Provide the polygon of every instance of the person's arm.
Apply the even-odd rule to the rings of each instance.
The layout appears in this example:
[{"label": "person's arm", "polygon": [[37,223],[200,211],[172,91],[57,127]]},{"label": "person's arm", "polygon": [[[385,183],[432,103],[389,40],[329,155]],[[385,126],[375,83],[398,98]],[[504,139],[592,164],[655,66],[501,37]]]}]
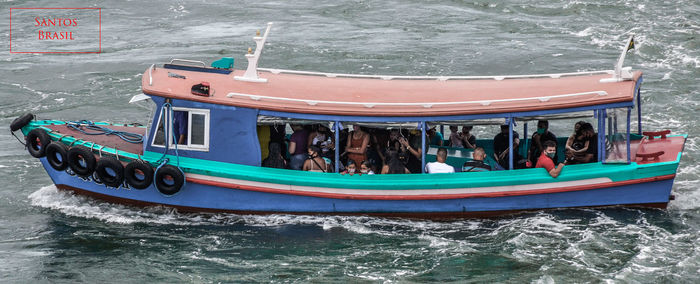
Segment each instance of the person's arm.
[{"label": "person's arm", "polygon": [[186,135],[182,134],[179,137],[177,144],[185,144],[186,140]]},{"label": "person's arm", "polygon": [[579,153],[579,154],[584,152],[588,150],[589,145],[590,141],[586,141],[583,148],[578,150],[574,150],[573,152],[575,153]]},{"label": "person's arm", "polygon": [[557,178],[560,174],[564,166],[564,163],[559,163],[559,165],[551,170],[549,172],[550,176],[554,177],[552,178]]},{"label": "person's arm", "polygon": [[385,166],[384,164],[380,173],[381,174],[387,174],[389,170],[389,166],[385,164]]},{"label": "person's arm", "polygon": [[462,141],[464,148],[471,149],[475,149],[476,147],[475,142],[473,145],[469,140],[474,136],[470,134],[468,137],[464,137],[463,136]]},{"label": "person's arm", "polygon": [[312,145],[313,139],[317,136],[317,132],[313,132],[309,134],[307,141],[307,148]]},{"label": "person's arm", "polygon": [[575,135],[576,134],[572,134],[567,140],[566,144],[565,149],[570,151],[574,151],[574,149],[572,147]]},{"label": "person's arm", "polygon": [[311,160],[309,159],[305,161],[302,168],[303,171],[309,171],[310,169],[311,164]]},{"label": "person's arm", "polygon": [[404,173],[407,174],[411,174],[411,173],[405,166],[404,168]]},{"label": "person's arm", "polygon": [[296,148],[296,142],[292,141],[290,141],[289,143],[288,152],[291,154],[289,155],[294,155]]},{"label": "person's arm", "polygon": [[354,134],[352,131],[348,136],[347,139],[345,150],[344,154],[345,153],[352,152],[350,146],[351,148],[352,138]]}]

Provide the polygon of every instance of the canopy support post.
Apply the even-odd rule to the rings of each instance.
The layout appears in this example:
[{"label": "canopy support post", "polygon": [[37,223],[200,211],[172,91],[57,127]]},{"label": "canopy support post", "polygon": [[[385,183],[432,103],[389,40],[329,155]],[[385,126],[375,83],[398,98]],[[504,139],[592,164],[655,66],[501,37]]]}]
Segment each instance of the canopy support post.
[{"label": "canopy support post", "polygon": [[631,129],[630,131],[631,117],[631,107],[628,107],[627,110],[627,130],[626,134],[627,156],[627,163],[629,164],[631,161],[631,152],[630,145],[631,147],[630,135]]},{"label": "canopy support post", "polygon": [[637,105],[638,125],[638,134],[641,135],[642,135],[642,115],[641,102],[642,104],[641,97],[641,88],[638,88],[637,91]]},{"label": "canopy support post", "polygon": [[421,154],[421,172],[425,174],[425,168],[426,162],[425,158],[426,154],[426,122],[421,120],[422,143],[421,148],[422,149]]},{"label": "canopy support post", "polygon": [[[526,149],[526,155],[527,161],[530,161],[529,152],[530,154],[529,144],[530,140],[528,134],[528,126],[527,122],[524,122],[523,127],[523,139],[525,142],[524,149]],[[536,165],[532,165],[533,167]],[[532,157],[535,158],[537,157]]]},{"label": "canopy support post", "polygon": [[606,136],[605,134],[606,128],[605,124],[606,114],[606,109],[600,109],[598,112],[598,137],[597,141],[598,149],[597,153],[598,157],[597,157],[599,162],[604,163],[605,155],[605,140]]},{"label": "canopy support post", "polygon": [[509,131],[509,149],[508,147],[509,153],[509,170],[513,170],[513,152],[514,154],[513,145],[513,121],[512,117],[508,117]]},{"label": "canopy support post", "polygon": [[334,132],[335,141],[334,144],[335,151],[334,152],[334,167],[335,173],[339,173],[339,161],[340,163],[339,156],[339,133],[340,129],[339,125],[339,121],[335,121],[333,126]]}]

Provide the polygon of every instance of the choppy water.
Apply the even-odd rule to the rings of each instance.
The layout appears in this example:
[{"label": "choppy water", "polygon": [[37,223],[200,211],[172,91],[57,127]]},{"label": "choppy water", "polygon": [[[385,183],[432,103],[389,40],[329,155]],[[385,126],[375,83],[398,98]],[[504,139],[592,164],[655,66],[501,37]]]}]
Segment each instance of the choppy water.
[{"label": "choppy water", "polygon": [[[181,57],[209,61],[233,55],[239,68],[245,65],[244,54],[256,29],[262,29],[268,20],[275,23],[260,66],[292,69],[371,74],[451,75],[520,74],[613,68],[626,32],[637,33],[638,46],[634,53],[628,55],[627,64],[646,73],[643,87],[645,127],[690,134],[673,192],[677,198],[666,211],[620,209],[547,211],[500,219],[439,222],[360,217],[202,215],[182,214],[165,209],[139,209],[109,204],[56,191],[40,165],[5,131],[0,137],[0,282],[342,282],[535,282],[542,283],[597,282],[700,283],[700,150],[699,137],[700,89],[700,3],[691,1],[476,1],[159,1],[92,4],[72,1],[60,2],[62,7],[102,7],[102,55],[41,55],[0,53],[0,125],[8,125],[15,116],[31,111],[41,118],[106,120],[116,122],[147,121],[142,109],[125,103],[140,90],[140,74],[151,64]],[[57,7],[53,1],[0,2],[0,10],[8,11],[10,7]],[[0,33],[9,36],[9,26],[2,25]]]}]

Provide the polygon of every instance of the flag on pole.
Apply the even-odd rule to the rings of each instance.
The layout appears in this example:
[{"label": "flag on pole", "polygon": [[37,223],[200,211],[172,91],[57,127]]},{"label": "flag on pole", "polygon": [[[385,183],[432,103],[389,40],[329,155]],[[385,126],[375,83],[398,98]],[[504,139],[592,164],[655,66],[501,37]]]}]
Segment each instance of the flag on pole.
[{"label": "flag on pole", "polygon": [[634,37],[632,37],[626,50],[627,51],[628,51],[635,48],[635,42]]}]

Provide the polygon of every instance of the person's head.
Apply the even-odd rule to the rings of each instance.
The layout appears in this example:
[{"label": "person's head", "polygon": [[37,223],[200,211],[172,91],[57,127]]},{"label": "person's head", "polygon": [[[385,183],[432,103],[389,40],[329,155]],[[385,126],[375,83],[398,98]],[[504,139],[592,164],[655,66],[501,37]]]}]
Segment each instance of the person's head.
[{"label": "person's head", "polygon": [[388,173],[391,174],[401,174],[405,173],[405,167],[397,151],[393,150],[387,150],[386,155],[388,157],[387,162],[389,169]]},{"label": "person's head", "polygon": [[397,129],[392,129],[389,134],[389,137],[390,141],[396,141],[400,136],[399,130]]},{"label": "person's head", "polygon": [[549,125],[547,120],[539,120],[537,124],[537,133],[540,134],[544,134],[548,129],[548,125]]},{"label": "person's head", "polygon": [[445,162],[447,158],[447,149],[442,147],[438,149],[437,152],[436,158],[438,162],[442,163],[446,163]]},{"label": "person's head", "polygon": [[458,126],[454,125],[450,125],[449,128],[452,133],[454,133],[458,132]]},{"label": "person's head", "polygon": [[312,145],[307,148],[308,154],[310,158],[314,158],[318,157],[318,153],[320,152],[320,148],[319,147],[315,145]]},{"label": "person's head", "polygon": [[581,135],[585,138],[589,138],[595,136],[595,131],[593,128],[592,124],[585,122],[581,125],[581,126],[579,130],[580,135]]},{"label": "person's head", "polygon": [[362,132],[363,130],[361,126],[357,124],[354,124],[353,127],[353,131],[358,132]]},{"label": "person's head", "polygon": [[364,174],[368,174],[371,169],[371,165],[369,161],[363,161],[360,166],[360,172]]},{"label": "person's head", "polygon": [[577,133],[579,132],[582,125],[588,122],[583,121],[579,121],[575,123],[574,128],[574,132]]},{"label": "person's head", "polygon": [[500,126],[501,130],[501,133],[507,134],[509,131],[509,125],[507,124],[502,125]]},{"label": "person's head", "polygon": [[354,173],[355,173],[357,167],[356,166],[354,161],[353,160],[349,160],[347,165],[346,168],[347,172],[351,174]]},{"label": "person's head", "polygon": [[474,149],[473,154],[473,160],[482,161],[484,161],[486,157],[486,154],[484,148],[480,147],[478,147]]},{"label": "person's head", "polygon": [[269,156],[273,156],[274,157],[278,155],[281,155],[281,146],[280,144],[275,142],[270,142],[269,145],[268,150],[269,148]]},{"label": "person's head", "polygon": [[434,126],[432,127],[431,128],[426,131],[428,132],[426,132],[428,136],[434,136],[436,133],[436,127]]},{"label": "person's head", "polygon": [[556,154],[556,144],[554,141],[548,140],[544,142],[543,146],[544,148],[543,153],[549,157],[553,159],[555,159],[554,158]]},{"label": "person's head", "polygon": [[462,127],[462,132],[465,133],[465,134],[470,132],[473,128],[473,126],[471,125],[466,125]]}]

